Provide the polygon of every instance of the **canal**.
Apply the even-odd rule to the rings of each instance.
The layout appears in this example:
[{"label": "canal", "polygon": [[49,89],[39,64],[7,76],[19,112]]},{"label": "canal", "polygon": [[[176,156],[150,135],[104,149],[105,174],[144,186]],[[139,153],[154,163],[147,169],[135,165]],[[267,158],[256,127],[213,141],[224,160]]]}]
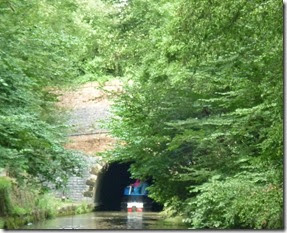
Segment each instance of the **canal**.
[{"label": "canal", "polygon": [[182,223],[177,223],[164,221],[163,216],[162,218],[158,212],[131,212],[131,213],[120,211],[99,211],[86,214],[59,217],[52,219],[25,226],[20,229],[91,229],[114,230],[139,229],[174,229],[172,230],[181,229],[187,229],[187,226]]},{"label": "canal", "polygon": [[150,211],[138,212],[134,212],[120,211],[123,209],[122,205],[125,199],[124,192],[125,187],[136,181],[130,178],[131,175],[128,170],[131,164],[127,164],[111,163],[98,176],[97,183],[97,187],[95,195],[95,203],[97,203],[97,211],[85,214],[58,217],[40,222],[32,223],[22,227],[21,229],[84,229],[113,230],[142,229],[146,230],[153,229],[171,229],[175,230],[180,229],[188,229],[188,227],[181,222],[167,221],[163,218],[159,211],[162,211],[162,205],[156,203],[150,199],[144,199],[146,204],[150,203]]}]

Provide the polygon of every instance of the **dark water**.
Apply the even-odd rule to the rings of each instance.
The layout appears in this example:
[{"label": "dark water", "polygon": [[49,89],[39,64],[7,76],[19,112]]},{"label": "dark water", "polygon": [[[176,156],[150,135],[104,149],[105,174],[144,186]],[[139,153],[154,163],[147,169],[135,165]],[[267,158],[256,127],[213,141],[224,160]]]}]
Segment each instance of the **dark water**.
[{"label": "dark water", "polygon": [[164,221],[162,217],[158,213],[154,212],[144,212],[140,213],[134,212],[130,213],[124,212],[113,212],[110,211],[106,212],[94,212],[86,214],[70,216],[60,217],[33,224],[29,226],[22,227],[21,229],[109,229],[113,230],[136,229],[187,229],[186,225],[179,223],[177,224]]}]

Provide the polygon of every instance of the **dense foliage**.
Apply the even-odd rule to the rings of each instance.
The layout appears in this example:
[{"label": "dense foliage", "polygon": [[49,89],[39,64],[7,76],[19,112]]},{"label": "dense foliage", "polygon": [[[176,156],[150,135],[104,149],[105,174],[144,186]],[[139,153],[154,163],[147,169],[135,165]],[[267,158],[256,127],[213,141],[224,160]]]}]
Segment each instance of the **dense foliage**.
[{"label": "dense foliage", "polygon": [[198,1],[182,0],[178,1],[132,0],[119,14],[118,39],[114,46],[116,50],[121,51],[119,64],[125,76],[133,81],[126,85],[125,91],[120,97],[114,107],[115,116],[110,125],[113,133],[118,139],[118,146],[110,154],[111,160],[132,161],[131,171],[134,177],[145,179],[152,178],[153,184],[150,190],[151,197],[164,204],[166,208],[177,214],[182,214],[187,222],[194,228],[282,228],[283,224],[283,88],[282,5],[281,1],[245,1],[226,1],[208,0]]},{"label": "dense foliage", "polygon": [[110,123],[110,129],[119,142],[116,148],[108,153],[110,160],[131,162],[131,172],[134,178],[151,179],[150,196],[164,205],[166,210],[175,215],[182,215],[191,228],[232,228],[277,229],[283,227],[283,78],[282,5],[281,1],[245,0],[232,1],[206,0],[94,0],[43,0],[5,0],[0,3],[1,18],[0,33],[0,168],[6,168],[11,176],[19,179],[56,182],[65,181],[72,174],[78,174],[82,167],[81,160],[76,154],[63,148],[64,136],[59,115],[54,106],[57,97],[50,92],[53,88],[71,83],[102,79],[106,77],[120,77],[130,80],[114,106],[114,117]]},{"label": "dense foliage", "polygon": [[87,51],[91,50],[89,41],[91,32],[89,25],[79,16],[81,12],[87,11],[85,1],[75,1],[71,0],[61,1],[43,1],[31,0],[27,1],[9,0],[0,2],[1,19],[0,28],[0,121],[0,169],[5,168],[11,177],[16,177],[18,181],[25,180],[41,182],[50,181],[60,185],[66,181],[71,174],[79,174],[83,165],[79,156],[75,152],[64,150],[63,145],[65,135],[61,123],[58,111],[55,107],[56,96],[52,94],[51,89],[59,87],[84,75],[88,72],[84,65],[83,60],[89,58]]}]

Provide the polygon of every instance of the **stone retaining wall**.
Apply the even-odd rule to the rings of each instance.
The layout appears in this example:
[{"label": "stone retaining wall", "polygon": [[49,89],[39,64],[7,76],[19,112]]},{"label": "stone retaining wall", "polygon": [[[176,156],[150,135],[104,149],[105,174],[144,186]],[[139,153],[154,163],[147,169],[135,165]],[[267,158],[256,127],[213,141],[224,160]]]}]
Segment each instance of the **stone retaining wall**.
[{"label": "stone retaining wall", "polygon": [[110,107],[113,101],[113,97],[121,92],[123,84],[120,80],[112,80],[104,83],[103,87],[99,82],[90,82],[73,89],[67,90],[59,90],[55,91],[59,98],[58,106],[63,109],[67,110],[67,124],[70,128],[72,134],[69,138],[69,142],[65,146],[66,148],[80,151],[87,156],[83,156],[87,161],[88,166],[84,172],[83,177],[71,177],[65,190],[55,192],[57,197],[61,197],[64,195],[71,200],[76,201],[86,201],[90,203],[95,203],[95,192],[98,176],[105,163],[97,155],[98,152],[102,152],[112,148],[114,144],[115,140],[106,133],[100,133],[105,130],[102,123],[109,119],[112,113],[110,111]]},{"label": "stone retaining wall", "polygon": [[87,162],[87,167],[83,174],[83,176],[81,177],[74,176],[69,179],[68,183],[66,188],[62,190],[58,190],[54,191],[56,197],[62,198],[63,196],[70,200],[77,201],[75,202],[85,201],[89,203],[94,203],[94,199],[96,182],[98,176],[97,176],[100,172],[103,165],[101,158],[95,157],[91,157],[88,156],[84,157]]}]

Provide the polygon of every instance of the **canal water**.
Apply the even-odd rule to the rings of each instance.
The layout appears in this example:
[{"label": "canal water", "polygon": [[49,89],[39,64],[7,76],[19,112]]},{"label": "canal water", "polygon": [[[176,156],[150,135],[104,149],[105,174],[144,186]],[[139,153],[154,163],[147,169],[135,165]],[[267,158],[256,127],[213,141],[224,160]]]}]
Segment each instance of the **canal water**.
[{"label": "canal water", "polygon": [[132,213],[124,212],[114,212],[108,211],[106,212],[94,212],[86,214],[59,217],[52,219],[40,222],[27,226],[22,227],[21,229],[97,229],[114,230],[137,229],[174,229],[172,230],[181,229],[187,229],[187,226],[181,223],[173,223],[165,221],[157,212],[130,212]]}]

